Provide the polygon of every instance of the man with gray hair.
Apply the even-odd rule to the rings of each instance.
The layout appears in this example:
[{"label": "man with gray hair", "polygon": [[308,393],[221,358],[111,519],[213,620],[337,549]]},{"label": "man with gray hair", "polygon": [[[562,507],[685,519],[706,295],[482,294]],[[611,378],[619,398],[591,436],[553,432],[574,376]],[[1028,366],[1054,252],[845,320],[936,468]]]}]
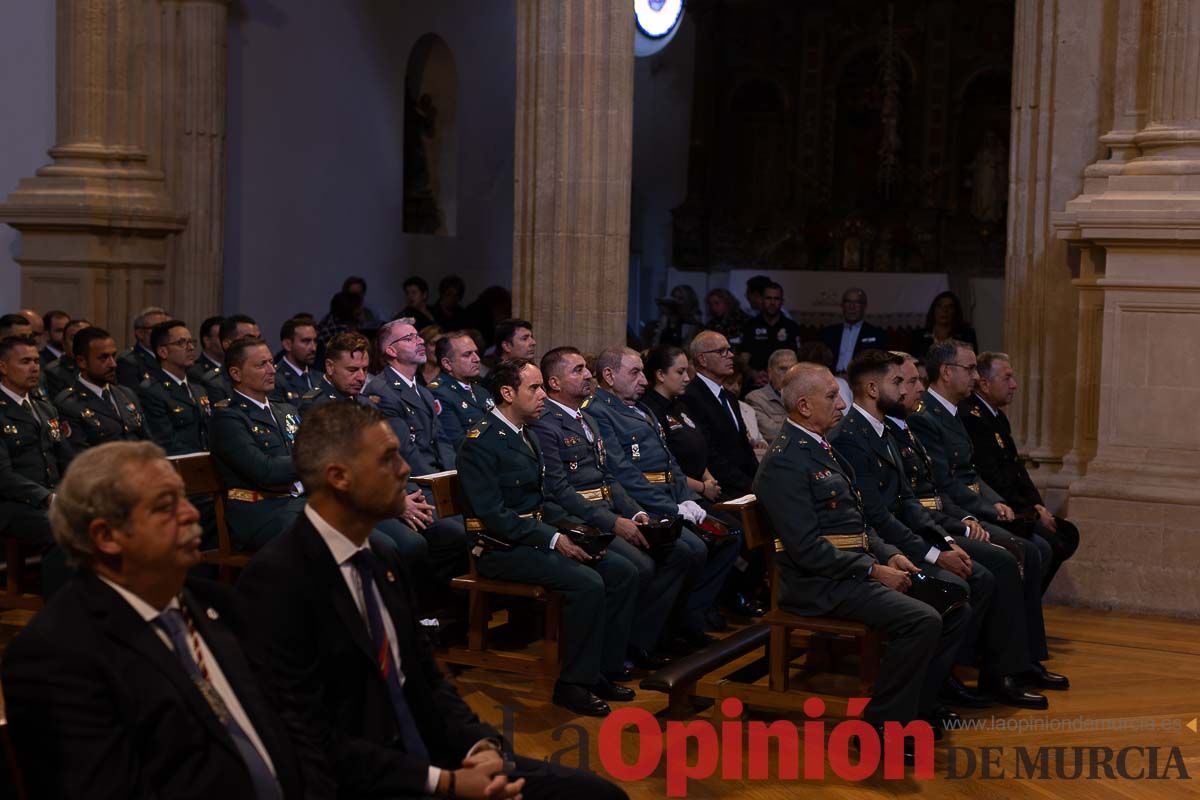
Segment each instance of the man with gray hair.
[{"label": "man with gray hair", "polygon": [[333,784],[322,771],[323,755],[316,749],[300,753],[248,662],[255,640],[245,637],[236,596],[226,586],[186,576],[200,561],[200,515],[187,499],[182,479],[157,445],[149,442],[113,442],[80,453],[61,482],[50,511],[54,534],[79,571],[10,644],[1,667],[10,736],[32,798],[110,797],[241,798],[257,800],[333,796]]},{"label": "man with gray hair", "polygon": [[787,413],[783,405],[780,391],[784,377],[790,368],[798,362],[797,353],[788,347],[773,352],[768,360],[768,385],[752,391],[746,396],[745,401],[755,412],[759,430],[764,439],[769,443],[779,434],[787,418]]},{"label": "man with gray hair", "polygon": [[119,356],[117,363],[117,383],[136,392],[141,383],[157,373],[159,369],[158,360],[151,347],[150,337],[155,326],[170,319],[170,315],[163,307],[151,306],[142,309],[134,320],[133,326],[135,341],[129,350]]},{"label": "man with gray hair", "polygon": [[[776,555],[779,573],[778,602],[787,611],[802,615],[829,616],[857,621],[882,631],[888,642],[864,720],[882,729],[884,721],[908,722],[945,716],[938,706],[938,690],[950,672],[958,648],[969,627],[970,607],[959,608],[943,617],[931,606],[906,594],[919,568],[895,547],[881,540],[866,520],[855,489],[855,472],[837,455],[825,437],[840,423],[845,406],[832,373],[823,366],[800,362],[786,374],[782,395],[790,418],[763,460],[753,487],[784,549]],[[905,762],[912,763],[914,752],[912,739],[904,738]]]},{"label": "man with gray hair", "polygon": [[984,352],[978,356],[979,377],[974,392],[959,404],[960,417],[971,438],[975,460],[981,476],[1004,500],[1013,510],[1016,518],[1013,523],[1005,523],[1006,527],[1018,525],[1032,526],[1032,534],[1046,541],[1050,547],[1050,558],[1043,566],[1042,587],[1044,593],[1061,564],[1074,554],[1080,542],[1079,530],[1072,522],[1049,511],[1018,452],[1004,408],[1011,403],[1018,386],[1009,355],[1002,353]]}]

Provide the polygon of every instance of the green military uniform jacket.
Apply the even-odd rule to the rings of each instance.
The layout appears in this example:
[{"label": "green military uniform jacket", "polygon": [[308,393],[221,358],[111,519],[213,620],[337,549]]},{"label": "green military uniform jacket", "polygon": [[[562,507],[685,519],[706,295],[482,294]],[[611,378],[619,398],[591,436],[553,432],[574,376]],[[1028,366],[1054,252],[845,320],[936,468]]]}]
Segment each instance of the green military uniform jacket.
[{"label": "green military uniform jacket", "polygon": [[[468,431],[459,450],[457,467],[470,530],[470,520],[478,519],[489,535],[512,544],[531,546],[547,551],[557,530],[555,524],[562,521],[574,521],[561,506],[546,497],[543,490],[545,470],[541,449],[533,432],[527,428],[522,434],[518,434],[502,421],[490,415]],[[535,513],[541,514],[540,520],[528,515]]]},{"label": "green military uniform jacket", "polygon": [[135,344],[132,348],[119,356],[117,360],[117,383],[133,391],[144,381],[149,379],[159,368],[157,356],[139,344]]},{"label": "green military uniform jacket", "polygon": [[232,385],[223,367],[216,367],[206,371],[200,376],[199,381],[205,388],[212,403],[231,398],[235,394]]},{"label": "green military uniform jacket", "polygon": [[271,394],[272,401],[288,403],[294,406],[299,406],[302,398],[315,387],[322,376],[307,369],[303,375],[298,374],[281,358],[276,366],[276,384],[275,389]]},{"label": "green military uniform jacket", "polygon": [[921,441],[931,460],[936,484],[954,503],[979,518],[995,522],[997,517],[993,504],[1003,502],[1003,498],[983,481],[974,464],[971,438],[959,417],[947,410],[940,400],[927,390],[917,408],[907,421],[916,437]]},{"label": "green military uniform jacket", "polygon": [[[780,579],[778,602],[793,613],[822,616],[859,590],[867,579],[872,564],[886,562],[901,551],[880,539],[865,519],[862,502],[854,486],[854,472],[800,428],[788,422],[770,447],[756,476],[753,489],[783,547],[777,557]],[[865,534],[867,546],[840,549],[823,536]]]},{"label": "green military uniform jacket", "polygon": [[74,384],[79,371],[73,361],[64,356],[47,365],[42,371],[42,381],[44,385],[46,395],[51,398],[55,397],[65,389]]},{"label": "green military uniform jacket", "polygon": [[489,413],[495,404],[491,394],[478,382],[472,383],[468,388],[448,374],[443,373],[427,385],[434,397],[443,440],[456,450],[467,432]]},{"label": "green military uniform jacket", "polygon": [[240,394],[234,393],[233,397],[215,403],[209,439],[210,450],[227,491],[227,518],[231,533],[242,548],[252,542],[258,546],[283,528],[272,523],[274,517],[304,504],[293,485],[300,479],[290,454],[300,422],[299,412],[292,405],[269,402],[270,411],[262,409]]},{"label": "green military uniform jacket", "polygon": [[[343,393],[330,383],[326,377],[322,376],[316,386],[302,396],[299,407],[300,413],[302,417],[312,409],[323,405],[327,403],[351,399],[348,395]],[[360,396],[359,402],[365,402]]]},{"label": "green military uniform jacket", "polygon": [[167,373],[160,369],[151,379],[143,382],[139,388],[139,394],[151,437],[170,455],[208,451],[208,432],[212,416],[212,408],[206,389],[198,383],[189,380],[183,385]]},{"label": "green military uniform jacket", "polygon": [[29,399],[35,413],[31,414],[12,400],[7,393],[0,392],[0,502],[0,530],[8,524],[3,508],[5,502],[25,504],[33,508],[44,508],[72,456],[72,449],[68,441],[70,427],[61,420],[55,407],[49,402],[31,395]]},{"label": "green military uniform jacket", "polygon": [[1037,505],[1044,505],[1042,497],[1019,454],[1007,416],[1003,411],[990,409],[979,396],[974,394],[959,405],[961,419],[972,440],[974,461],[982,478],[1018,513],[1032,513]]},{"label": "green military uniform jacket", "polygon": [[108,388],[112,396],[112,403],[85,386],[78,378],[74,384],[61,392],[55,398],[55,403],[70,428],[70,441],[74,450],[78,452],[91,447],[113,441],[132,441],[151,439],[141,405],[134,391],[122,385],[110,384]]}]

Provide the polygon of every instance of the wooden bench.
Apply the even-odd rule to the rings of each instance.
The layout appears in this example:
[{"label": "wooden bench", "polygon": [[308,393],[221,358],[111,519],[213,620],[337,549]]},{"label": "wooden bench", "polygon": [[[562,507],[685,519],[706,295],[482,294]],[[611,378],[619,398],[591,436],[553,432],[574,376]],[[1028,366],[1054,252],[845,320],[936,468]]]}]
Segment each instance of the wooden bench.
[{"label": "wooden bench", "polygon": [[[557,593],[537,585],[488,579],[478,575],[475,557],[470,555],[468,574],[452,579],[451,586],[468,594],[468,627],[466,647],[449,647],[437,654],[440,660],[448,664],[483,667],[500,671],[530,674],[539,679],[548,680],[556,678],[560,670],[561,597]],[[540,655],[488,649],[488,635],[492,612],[490,598],[494,595],[528,599],[543,605],[544,617],[542,651]],[[461,498],[461,487],[455,470],[426,476],[415,476],[411,479],[416,485],[430,488],[438,515],[442,517],[462,514],[465,508]]]},{"label": "wooden bench", "polygon": [[248,563],[251,554],[236,550],[232,544],[225,517],[225,488],[211,455],[205,451],[168,457],[184,481],[186,493],[190,497],[211,496],[214,502],[215,517],[218,545],[216,549],[201,552],[204,562],[217,566],[221,582],[232,583],[236,573]]},{"label": "wooden bench", "polygon": [[5,539],[5,575],[3,591],[0,595],[0,609],[37,611],[43,606],[43,599],[40,594],[30,591],[29,586],[31,568],[38,566],[41,560],[41,555],[31,555],[28,546],[20,540],[12,537]]}]

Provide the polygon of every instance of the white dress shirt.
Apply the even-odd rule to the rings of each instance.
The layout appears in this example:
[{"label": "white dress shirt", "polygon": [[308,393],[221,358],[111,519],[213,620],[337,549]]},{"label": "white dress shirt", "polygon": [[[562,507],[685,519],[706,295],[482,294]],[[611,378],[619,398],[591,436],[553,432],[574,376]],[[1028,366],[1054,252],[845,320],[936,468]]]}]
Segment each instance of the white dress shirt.
[{"label": "white dress shirt", "polygon": [[942,404],[952,416],[957,416],[958,407],[931,388],[928,390],[931,395]]},{"label": "white dress shirt", "polygon": [[838,356],[834,372],[844,372],[853,358],[855,346],[864,321],[860,320],[855,323],[843,323],[842,337],[840,343]]},{"label": "white dress shirt", "polygon": [[[275,769],[271,758],[239,700],[220,667],[219,663],[197,630],[195,638],[189,637],[191,641],[198,642],[199,658],[195,652],[191,654],[194,661],[204,662],[210,685],[220,698],[233,718],[243,730],[274,776]],[[108,579],[103,576],[96,576],[115,591],[147,622],[160,640],[173,654],[175,650],[168,634],[153,623],[163,610],[181,608],[177,598],[173,598],[164,609],[156,609],[136,594]]]},{"label": "white dress shirt", "polygon": [[0,389],[18,405],[23,406],[28,398],[28,393],[25,395],[18,395],[2,383],[0,383]]}]

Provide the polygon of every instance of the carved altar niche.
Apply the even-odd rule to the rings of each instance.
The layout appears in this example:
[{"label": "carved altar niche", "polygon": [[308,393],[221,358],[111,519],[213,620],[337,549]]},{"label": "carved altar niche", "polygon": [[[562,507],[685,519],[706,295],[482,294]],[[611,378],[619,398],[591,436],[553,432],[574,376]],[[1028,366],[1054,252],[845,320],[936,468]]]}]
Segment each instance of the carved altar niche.
[{"label": "carved altar niche", "polygon": [[786,0],[695,0],[688,6],[698,31],[687,196],[674,213],[674,266],[700,270],[750,268],[988,273],[1003,272],[1013,0],[950,4],[926,0],[793,3]]}]

